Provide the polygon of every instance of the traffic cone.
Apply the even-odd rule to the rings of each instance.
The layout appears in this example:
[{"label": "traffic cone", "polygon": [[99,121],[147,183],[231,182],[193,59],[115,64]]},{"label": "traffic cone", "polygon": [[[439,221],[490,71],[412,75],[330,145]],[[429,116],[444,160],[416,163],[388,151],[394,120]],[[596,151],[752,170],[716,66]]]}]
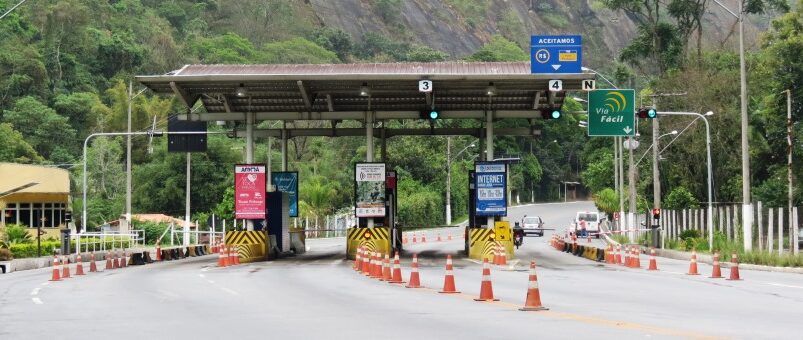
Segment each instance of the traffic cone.
[{"label": "traffic cone", "polygon": [[426,235],[423,231],[422,233],[421,238],[421,243],[426,243]]},{"label": "traffic cone", "polygon": [[59,270],[59,261],[58,256],[54,256],[52,274],[50,281],[59,281],[61,280]]},{"label": "traffic cone", "polygon": [[218,264],[217,262],[218,267],[225,267],[227,266],[226,262],[226,258],[225,256],[223,247],[218,247]]},{"label": "traffic cone", "polygon": [[362,246],[359,246],[356,251],[355,258],[353,265],[353,269],[356,271],[357,270],[359,270],[360,266],[361,256],[362,250]]},{"label": "traffic cone", "polygon": [[712,273],[710,277],[711,278],[723,278],[721,274],[720,259],[720,254],[717,252],[715,252],[713,262],[713,266]]},{"label": "traffic cone", "polygon": [[413,232],[412,241],[413,244],[417,243],[417,233],[415,232]]},{"label": "traffic cone", "polygon": [[121,268],[124,268],[128,266],[128,255],[126,250],[122,250],[121,259]]},{"label": "traffic cone", "polygon": [[587,243],[591,244],[592,242],[592,238],[590,232],[586,232],[587,236]]},{"label": "traffic cone", "polygon": [[361,265],[360,272],[365,275],[368,275],[369,271],[369,262],[370,250],[369,252],[367,248],[363,251],[362,261]]},{"label": "traffic cone", "polygon": [[390,281],[392,280],[392,276],[390,266],[389,254],[387,252],[384,256],[383,269],[382,276],[379,281]]},{"label": "traffic cone", "polygon": [[658,270],[655,255],[655,249],[653,248],[651,248],[650,255],[650,260],[649,265],[647,270],[656,271]]},{"label": "traffic cone", "polygon": [[695,249],[694,251],[693,249],[690,261],[689,271],[688,271],[687,275],[699,275],[697,265],[697,257]]},{"label": "traffic cone", "polygon": [[[157,262],[160,261],[162,261],[161,256],[160,240],[157,240],[156,245],[156,251],[155,258]],[[216,248],[212,250],[215,252],[218,252]]]},{"label": "traffic cone", "polygon": [[437,233],[437,237],[436,241],[438,242],[442,242],[441,236],[440,232]]},{"label": "traffic cone", "polygon": [[633,264],[633,268],[640,268],[640,248],[638,247],[634,247],[634,253]]},{"label": "traffic cone", "polygon": [[492,264],[494,265],[498,265],[500,261],[499,251],[499,247],[498,245],[494,245],[494,246],[492,249],[492,253],[493,255],[492,260]]},{"label": "traffic cone", "polygon": [[239,251],[239,245],[235,245],[234,248],[233,257],[234,263],[235,265],[239,265],[241,264],[240,260]]},{"label": "traffic cone", "polygon": [[90,268],[89,272],[97,272],[97,268],[95,260],[95,255],[93,251],[91,254],[91,257]]},{"label": "traffic cone", "polygon": [[397,250],[394,256],[392,277],[389,283],[395,283],[399,284],[404,283],[400,266],[399,254]]},{"label": "traffic cone", "polygon": [[114,257],[112,260],[113,264],[113,268],[117,269],[122,267],[121,266],[120,257],[118,256],[117,251],[114,251]]},{"label": "traffic cone", "polygon": [[500,245],[501,254],[500,257],[500,261],[499,265],[502,266],[507,266],[507,261],[506,250],[503,245]]},{"label": "traffic cone", "polygon": [[[446,265],[446,269],[443,288],[439,293],[444,293],[448,294],[453,293],[459,293],[455,287],[455,282],[453,272],[452,258],[451,255],[447,255]],[[487,266],[487,259],[484,260]]]},{"label": "traffic cone", "polygon": [[107,251],[109,252],[106,252],[105,257],[106,261],[104,270],[109,270],[113,269],[113,263],[111,259],[111,251]]},{"label": "traffic cone", "polygon": [[742,280],[740,277],[738,266],[739,266],[736,253],[734,252],[731,257],[730,277],[726,280]]},{"label": "traffic cone", "polygon": [[530,265],[530,269],[527,294],[524,307],[523,307],[518,310],[523,311],[531,311],[548,310],[548,308],[543,307],[541,302],[539,289],[537,277],[535,267],[535,261],[532,261]]},{"label": "traffic cone", "polygon": [[76,254],[76,272],[75,274],[76,276],[81,275],[85,275],[82,264],[81,254]]},{"label": "traffic cone", "polygon": [[625,247],[624,252],[624,266],[629,267],[631,267],[631,263],[632,263],[630,254],[631,252],[629,247]]},{"label": "traffic cone", "polygon": [[381,279],[382,275],[382,267],[379,253],[378,252],[374,252],[373,262],[372,260],[373,265],[372,272],[370,277],[372,278]]},{"label": "traffic cone", "polygon": [[63,258],[62,265],[63,269],[62,274],[62,278],[66,279],[69,278],[70,278],[70,272],[69,261],[68,257],[64,256]]},{"label": "traffic cone", "polygon": [[409,283],[404,287],[409,288],[422,288],[420,284],[420,279],[418,269],[418,265],[417,254],[413,254],[413,257],[411,267],[411,274],[410,276]]},{"label": "traffic cone", "polygon": [[403,244],[408,244],[408,235],[406,234],[404,234],[403,240]]},{"label": "traffic cone", "polygon": [[622,253],[621,245],[618,245],[617,243],[616,248],[615,256],[614,260],[615,264],[622,265],[622,263],[623,265],[621,251]]},{"label": "traffic cone", "polygon": [[229,246],[225,246],[224,244],[223,248],[224,256],[224,267],[230,266],[234,265],[233,264],[231,260],[231,250]]},{"label": "traffic cone", "polygon": [[490,267],[486,258],[483,263],[483,267],[481,288],[480,295],[475,301],[497,301],[500,299],[495,299],[493,295],[492,283],[490,276]]}]

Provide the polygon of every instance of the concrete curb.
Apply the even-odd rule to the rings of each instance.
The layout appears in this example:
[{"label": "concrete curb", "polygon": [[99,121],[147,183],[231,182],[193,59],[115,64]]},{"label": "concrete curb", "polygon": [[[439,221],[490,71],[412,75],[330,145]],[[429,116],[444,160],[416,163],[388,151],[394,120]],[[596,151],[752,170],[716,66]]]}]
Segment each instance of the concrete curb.
[{"label": "concrete curb", "polygon": [[[751,264],[745,264],[739,263],[739,269],[773,272],[803,274],[803,268],[793,267],[776,267]],[[656,249],[656,255],[667,258],[687,261],[691,259],[691,253],[664,249]],[[697,261],[701,263],[712,264],[713,260],[713,255],[697,253]],[[726,260],[721,260],[721,266],[724,268],[730,268],[730,259],[728,255]],[[642,247],[642,251],[646,250]]]}]

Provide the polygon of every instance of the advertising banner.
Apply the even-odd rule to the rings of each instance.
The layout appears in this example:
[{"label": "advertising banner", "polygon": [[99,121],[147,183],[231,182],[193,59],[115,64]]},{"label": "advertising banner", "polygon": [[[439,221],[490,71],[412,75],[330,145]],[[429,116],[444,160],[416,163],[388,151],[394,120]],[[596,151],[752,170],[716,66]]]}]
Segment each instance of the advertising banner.
[{"label": "advertising banner", "polygon": [[289,217],[298,217],[298,172],[272,172],[271,174],[272,184],[275,185],[278,191],[288,193],[289,199]]},{"label": "advertising banner", "polygon": [[266,166],[263,164],[239,164],[235,166],[235,219],[265,219],[266,215]]},{"label": "advertising banner", "polygon": [[475,165],[475,200],[476,216],[506,216],[507,209],[506,192],[506,166],[504,163],[486,162],[477,162]]},{"label": "advertising banner", "polygon": [[381,217],[385,216],[385,184],[386,176],[384,163],[357,163],[355,166],[355,205],[356,209],[355,214],[358,217]]}]

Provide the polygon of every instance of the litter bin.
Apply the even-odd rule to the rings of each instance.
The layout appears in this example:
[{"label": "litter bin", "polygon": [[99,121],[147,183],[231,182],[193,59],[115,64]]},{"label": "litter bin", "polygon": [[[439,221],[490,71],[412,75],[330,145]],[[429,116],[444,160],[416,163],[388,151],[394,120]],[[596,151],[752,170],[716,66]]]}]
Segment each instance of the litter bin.
[{"label": "litter bin", "polygon": [[70,237],[71,231],[68,227],[67,229],[61,229],[61,254],[67,255],[71,253],[70,244]]},{"label": "litter bin", "polygon": [[652,225],[651,228],[651,246],[655,248],[660,248],[661,244],[661,230],[659,225]]}]

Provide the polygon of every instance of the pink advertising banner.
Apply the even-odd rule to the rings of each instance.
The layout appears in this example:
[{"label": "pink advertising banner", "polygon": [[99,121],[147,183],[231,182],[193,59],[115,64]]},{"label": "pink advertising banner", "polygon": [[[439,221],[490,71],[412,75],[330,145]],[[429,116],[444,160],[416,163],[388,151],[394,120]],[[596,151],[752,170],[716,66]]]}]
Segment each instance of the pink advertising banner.
[{"label": "pink advertising banner", "polygon": [[239,164],[235,166],[235,219],[266,219],[266,166],[263,164]]}]

